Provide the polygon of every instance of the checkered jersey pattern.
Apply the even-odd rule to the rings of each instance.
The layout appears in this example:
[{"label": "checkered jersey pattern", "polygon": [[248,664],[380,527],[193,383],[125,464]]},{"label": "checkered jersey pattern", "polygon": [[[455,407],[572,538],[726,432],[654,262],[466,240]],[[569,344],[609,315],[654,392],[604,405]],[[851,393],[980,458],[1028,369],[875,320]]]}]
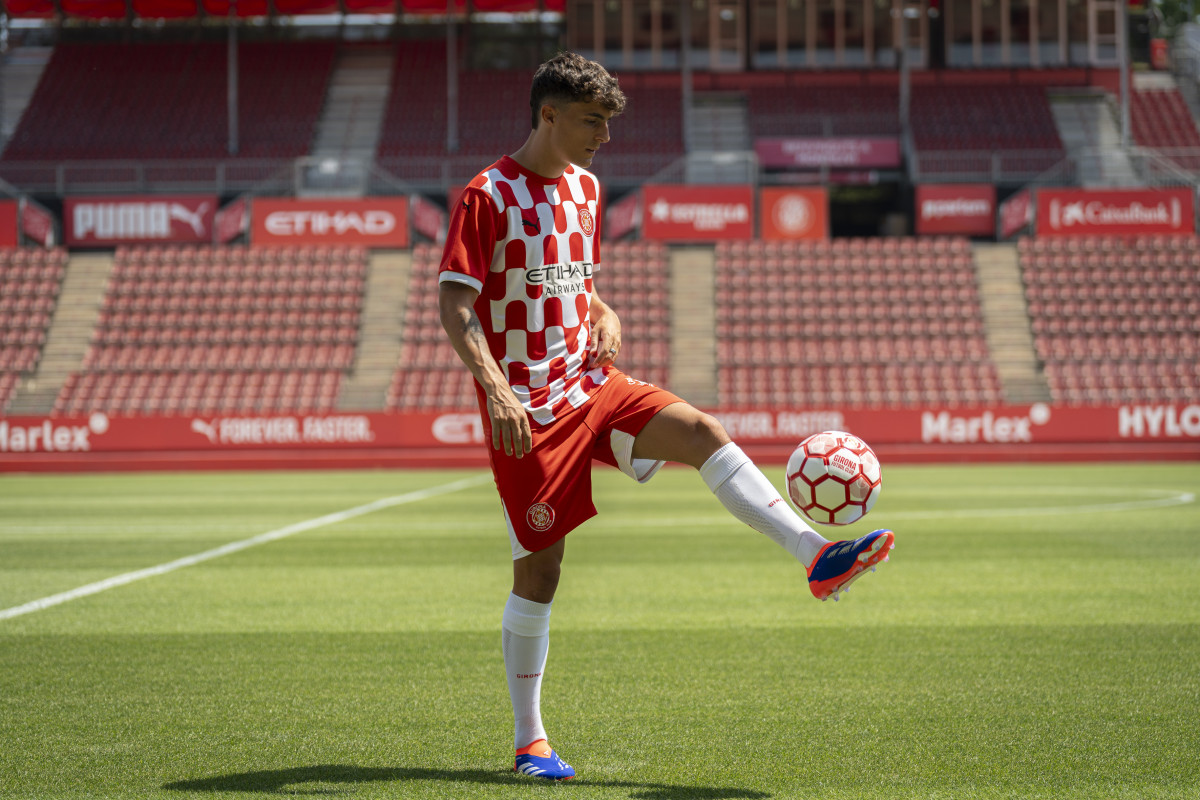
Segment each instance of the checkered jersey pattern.
[{"label": "checkered jersey pattern", "polygon": [[468,185],[454,210],[438,280],[464,282],[481,292],[474,308],[484,329],[491,353],[503,370],[513,391],[537,424],[548,425],[568,409],[582,406],[606,379],[602,369],[585,369],[590,331],[590,306],[594,271],[600,261],[599,234],[599,183],[593,174],[572,164],[560,179],[552,180],[533,174],[506,156],[479,174]]}]

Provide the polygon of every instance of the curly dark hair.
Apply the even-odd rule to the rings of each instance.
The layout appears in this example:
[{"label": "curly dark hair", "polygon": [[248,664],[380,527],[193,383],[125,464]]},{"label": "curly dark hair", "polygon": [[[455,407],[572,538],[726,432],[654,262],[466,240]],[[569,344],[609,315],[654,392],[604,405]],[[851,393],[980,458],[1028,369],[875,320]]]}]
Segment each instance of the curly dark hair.
[{"label": "curly dark hair", "polygon": [[626,99],[617,81],[599,62],[591,61],[576,53],[562,52],[539,66],[533,78],[530,95],[531,121],[534,130],[538,127],[541,107],[547,103],[554,104],[576,102],[597,102],[615,115],[624,111]]}]

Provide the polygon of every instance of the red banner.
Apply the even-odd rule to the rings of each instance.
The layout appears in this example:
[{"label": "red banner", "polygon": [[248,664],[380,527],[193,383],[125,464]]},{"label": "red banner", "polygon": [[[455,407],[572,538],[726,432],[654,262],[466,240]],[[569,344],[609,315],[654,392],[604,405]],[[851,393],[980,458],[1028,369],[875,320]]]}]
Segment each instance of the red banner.
[{"label": "red banner", "polygon": [[446,238],[449,221],[449,215],[437,205],[419,195],[413,194],[410,199],[413,230],[437,244],[443,244]]},{"label": "red banner", "polygon": [[826,188],[779,188],[771,187],[760,190],[761,226],[761,238],[771,240],[828,240],[828,197]]},{"label": "red banner", "polygon": [[410,245],[407,197],[348,200],[334,198],[297,200],[256,198],[252,204],[252,244],[259,245],[330,244],[351,244],[387,248],[404,248]]},{"label": "red banner", "polygon": [[917,186],[915,195],[916,213],[915,231],[918,235],[943,234],[992,237],[995,232],[996,191],[993,184],[927,184]]},{"label": "red banner", "polygon": [[5,4],[6,11],[12,18],[53,18],[57,13],[52,0],[8,0]]},{"label": "red banner", "polygon": [[617,202],[607,206],[605,213],[604,232],[606,241],[615,241],[639,228],[641,222],[640,209],[640,192],[634,190]]},{"label": "red banner", "polygon": [[207,15],[212,17],[223,18],[228,17],[231,5],[237,17],[249,17],[266,16],[270,10],[267,0],[230,0],[202,0],[202,4]]},{"label": "red banner", "polygon": [[[298,450],[333,449],[485,447],[481,421],[476,411],[444,413],[387,414],[378,412],[275,415],[219,415],[120,417],[97,413],[82,417],[0,417],[0,454],[119,452]],[[1095,407],[1037,405],[972,408],[727,410],[715,412],[734,440],[748,445],[765,444],[794,445],[812,433],[833,429],[850,431],[872,444],[935,444],[939,445],[1167,442],[1200,443],[1200,404],[1149,404]]]},{"label": "red banner", "polygon": [[1027,188],[1017,192],[1001,203],[999,212],[1000,220],[1000,239],[1006,239],[1010,238],[1028,226],[1033,222],[1033,208],[1032,191]]},{"label": "red banner", "polygon": [[198,15],[197,0],[132,0],[132,6],[134,14],[142,18],[163,19],[184,19],[193,18]]},{"label": "red banner", "polygon": [[1194,190],[1189,188],[1177,189],[1077,190],[1039,189],[1036,196],[1036,235],[1083,235],[1106,234],[1130,235],[1158,233],[1190,234],[1195,232]]},{"label": "red banner", "polygon": [[15,247],[19,245],[18,228],[18,200],[2,200],[0,204],[0,247]]},{"label": "red banner", "polygon": [[127,14],[124,0],[62,0],[60,4],[62,11],[65,15],[90,19],[124,19]]},{"label": "red banner", "polygon": [[645,185],[643,189],[643,238],[650,240],[673,241],[706,241],[754,238],[754,219],[753,193],[751,186],[659,185]]},{"label": "red banner", "polygon": [[830,138],[813,137],[766,137],[755,139],[755,150],[761,165],[770,168],[819,169],[825,167],[875,167],[894,168],[900,166],[901,160],[899,139],[892,137]]},{"label": "red banner", "polygon": [[246,196],[242,196],[233,201],[217,212],[214,224],[215,241],[219,244],[227,244],[248,230],[249,220],[249,203]]},{"label": "red banner", "polygon": [[124,244],[167,243],[211,243],[217,198],[213,196],[177,196],[109,197],[69,198],[64,200],[65,243],[72,246],[112,246]]},{"label": "red banner", "polygon": [[[133,7],[135,15],[144,18],[193,18],[198,16],[197,3],[192,0],[135,0]],[[121,0],[67,0],[61,4],[64,14],[92,19],[125,19],[127,11]],[[565,9],[565,0],[544,0],[540,3],[535,0],[476,0],[475,8],[481,11],[518,12],[540,10],[562,13]],[[7,0],[6,11],[14,18],[53,18],[57,12],[51,0]],[[288,0],[275,5],[280,14],[314,14],[337,10],[337,4],[329,0]],[[383,0],[346,0],[345,7],[349,13],[392,13],[396,11],[396,3]],[[405,13],[426,14],[445,14],[447,0],[402,0],[400,7]],[[237,17],[266,16],[270,10],[267,0],[236,0],[235,9]],[[207,16],[222,18],[227,17],[231,4],[230,0],[200,0]],[[454,8],[460,12],[466,7],[465,0],[454,0]]]},{"label": "red banner", "polygon": [[55,227],[54,217],[45,209],[34,201],[27,198],[21,202],[20,215],[20,229],[24,237],[31,242],[39,244],[45,247],[52,247],[56,244]]}]

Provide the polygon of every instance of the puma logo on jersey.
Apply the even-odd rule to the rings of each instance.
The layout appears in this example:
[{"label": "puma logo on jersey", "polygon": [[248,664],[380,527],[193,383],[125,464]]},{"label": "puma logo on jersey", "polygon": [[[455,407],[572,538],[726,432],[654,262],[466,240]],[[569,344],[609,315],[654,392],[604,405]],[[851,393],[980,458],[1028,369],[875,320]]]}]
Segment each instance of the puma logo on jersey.
[{"label": "puma logo on jersey", "polygon": [[534,234],[540,233],[540,227],[537,221],[522,217],[523,226],[527,229],[531,229]]}]

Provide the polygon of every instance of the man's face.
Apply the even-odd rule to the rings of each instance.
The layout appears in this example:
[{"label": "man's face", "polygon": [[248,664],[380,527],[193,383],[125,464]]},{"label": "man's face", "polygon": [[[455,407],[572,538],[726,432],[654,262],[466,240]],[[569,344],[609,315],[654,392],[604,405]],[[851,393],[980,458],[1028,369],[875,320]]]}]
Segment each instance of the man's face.
[{"label": "man's face", "polygon": [[593,102],[571,102],[555,108],[554,125],[551,134],[551,141],[556,153],[562,160],[585,168],[589,167],[600,145],[610,140],[608,122],[613,116],[612,112],[600,104]]}]

